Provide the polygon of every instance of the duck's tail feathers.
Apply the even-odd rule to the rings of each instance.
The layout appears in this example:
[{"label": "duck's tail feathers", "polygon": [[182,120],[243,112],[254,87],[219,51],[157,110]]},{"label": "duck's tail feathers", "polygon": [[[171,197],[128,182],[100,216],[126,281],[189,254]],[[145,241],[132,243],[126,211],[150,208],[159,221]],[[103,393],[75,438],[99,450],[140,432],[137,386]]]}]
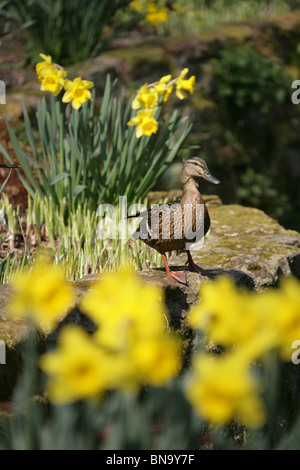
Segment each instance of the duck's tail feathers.
[{"label": "duck's tail feathers", "polygon": [[127,219],[131,218],[135,218],[144,217],[148,214],[148,211],[142,211],[144,212],[139,212],[135,214],[129,215],[126,216]]}]

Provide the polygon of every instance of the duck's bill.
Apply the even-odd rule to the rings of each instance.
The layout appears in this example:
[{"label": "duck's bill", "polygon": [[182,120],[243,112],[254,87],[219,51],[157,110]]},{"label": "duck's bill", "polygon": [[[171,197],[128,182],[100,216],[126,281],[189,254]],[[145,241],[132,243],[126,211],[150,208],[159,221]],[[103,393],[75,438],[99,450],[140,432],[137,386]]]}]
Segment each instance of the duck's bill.
[{"label": "duck's bill", "polygon": [[203,178],[210,182],[214,184],[221,184],[221,181],[220,181],[211,174],[209,173],[210,174],[205,173],[203,176]]}]

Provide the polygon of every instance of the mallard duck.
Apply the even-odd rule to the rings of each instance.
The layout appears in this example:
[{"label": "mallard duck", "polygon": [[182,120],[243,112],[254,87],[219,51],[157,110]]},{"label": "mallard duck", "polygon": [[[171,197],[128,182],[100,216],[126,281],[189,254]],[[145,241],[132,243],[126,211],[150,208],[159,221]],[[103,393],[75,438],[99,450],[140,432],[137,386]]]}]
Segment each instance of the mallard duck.
[{"label": "mallard duck", "polygon": [[137,240],[141,240],[151,247],[157,250],[162,256],[165,266],[167,275],[171,281],[186,284],[186,271],[172,271],[167,263],[166,253],[176,250],[181,251],[186,251],[188,259],[187,262],[189,271],[197,272],[203,275],[208,275],[206,271],[194,263],[188,245],[202,238],[208,231],[210,227],[210,218],[207,208],[199,191],[198,184],[198,179],[201,177],[214,184],[220,184],[220,181],[211,174],[205,161],[198,157],[192,157],[185,161],[183,167],[180,180],[183,188],[183,194],[181,200],[175,201],[169,203],[156,205],[147,211],[135,214],[127,217],[142,217],[141,223],[126,244],[128,245]]}]

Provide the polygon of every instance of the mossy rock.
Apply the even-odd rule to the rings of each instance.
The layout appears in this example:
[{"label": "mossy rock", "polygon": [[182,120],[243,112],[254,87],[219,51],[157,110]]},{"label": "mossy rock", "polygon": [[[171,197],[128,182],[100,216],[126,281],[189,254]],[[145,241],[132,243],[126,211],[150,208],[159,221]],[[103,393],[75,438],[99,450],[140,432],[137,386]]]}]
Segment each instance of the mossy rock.
[{"label": "mossy rock", "polygon": [[150,83],[158,80],[161,76],[174,73],[174,68],[172,62],[166,52],[164,46],[159,43],[159,41],[151,42],[131,48],[111,50],[101,55],[101,57],[117,57],[121,58],[124,63],[127,63],[130,75],[128,78],[133,81],[144,81]]},{"label": "mossy rock", "polygon": [[[293,275],[300,278],[300,233],[285,229],[276,221],[258,209],[234,205],[222,205],[210,208],[211,226],[210,232],[205,238],[203,245],[194,255],[195,261],[205,269],[219,272],[231,270],[243,272],[251,277],[256,289],[277,285],[280,275]],[[174,259],[175,264],[182,264],[184,254]]]},{"label": "mossy rock", "polygon": [[9,119],[13,117],[16,118],[21,119],[23,115],[23,101],[30,116],[35,116],[36,111],[37,107],[37,103],[46,95],[40,89],[40,84],[35,80],[22,87],[14,87],[10,88],[7,92],[6,99],[6,104],[1,106],[1,114],[4,118]]}]

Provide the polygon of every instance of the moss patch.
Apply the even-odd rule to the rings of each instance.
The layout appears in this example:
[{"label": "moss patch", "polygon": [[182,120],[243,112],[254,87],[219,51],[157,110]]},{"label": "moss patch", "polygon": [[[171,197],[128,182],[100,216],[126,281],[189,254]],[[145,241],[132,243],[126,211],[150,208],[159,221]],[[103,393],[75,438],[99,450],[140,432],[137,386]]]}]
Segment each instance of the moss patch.
[{"label": "moss patch", "polygon": [[[276,284],[279,273],[286,275],[294,274],[299,277],[298,264],[293,262],[300,257],[300,234],[294,231],[285,229],[262,211],[252,208],[233,205],[208,207],[211,219],[211,229],[202,246],[192,253],[195,260],[203,268],[215,270],[239,270],[249,274],[253,279],[257,288],[266,285]],[[173,261],[177,264],[184,263],[186,258],[186,254],[182,254]]]}]

